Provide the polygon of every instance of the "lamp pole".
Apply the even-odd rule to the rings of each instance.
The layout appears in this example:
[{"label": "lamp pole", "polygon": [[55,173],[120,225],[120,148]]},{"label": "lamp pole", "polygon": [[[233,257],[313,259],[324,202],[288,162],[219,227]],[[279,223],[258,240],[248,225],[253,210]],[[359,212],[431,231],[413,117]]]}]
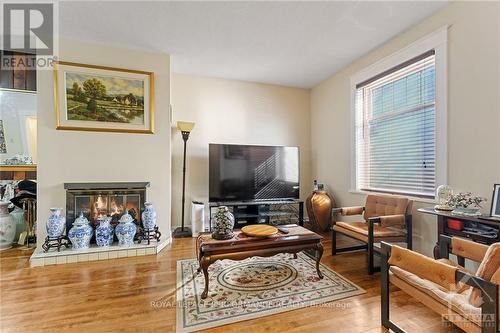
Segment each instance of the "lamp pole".
[{"label": "lamp pole", "polygon": [[181,130],[182,137],[183,141],[183,166],[182,173],[183,171],[182,188],[182,196],[181,219],[181,227],[176,228],[173,233],[173,238],[191,237],[192,233],[189,227],[185,227],[184,223],[185,221],[185,194],[186,172],[186,154],[187,142],[189,138],[190,132],[191,131]]},{"label": "lamp pole", "polygon": [[182,131],[182,136],[184,144],[183,151],[183,170],[182,191],[182,205],[181,224],[182,232],[184,232],[185,210],[185,189],[186,169],[186,151],[187,141],[189,137],[190,132],[188,132]]}]

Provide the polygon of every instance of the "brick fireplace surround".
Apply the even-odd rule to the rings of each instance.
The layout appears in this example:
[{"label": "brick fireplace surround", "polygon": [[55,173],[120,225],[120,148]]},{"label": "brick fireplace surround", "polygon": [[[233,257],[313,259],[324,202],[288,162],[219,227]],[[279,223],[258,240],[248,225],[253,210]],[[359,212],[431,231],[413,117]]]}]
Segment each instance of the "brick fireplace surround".
[{"label": "brick fireplace surround", "polygon": [[[125,208],[136,220],[136,225],[141,225],[140,216],[146,200],[146,192],[149,182],[115,182],[113,183],[65,183],[64,187],[66,191],[66,204],[65,208],[66,224],[65,235],[69,231],[76,217],[83,212],[94,228],[97,224],[97,218],[104,215],[113,217],[112,223],[115,227]],[[163,234],[159,242],[152,240],[148,245],[146,240],[140,244],[136,241],[132,247],[119,247],[116,241],[109,247],[98,247],[93,236],[90,248],[86,250],[75,250],[62,248],[60,252],[54,249],[44,252],[39,246],[31,256],[30,263],[32,267],[39,266],[99,260],[107,260],[126,257],[156,254],[172,241],[169,234]],[[43,239],[37,241],[43,243]]]}]

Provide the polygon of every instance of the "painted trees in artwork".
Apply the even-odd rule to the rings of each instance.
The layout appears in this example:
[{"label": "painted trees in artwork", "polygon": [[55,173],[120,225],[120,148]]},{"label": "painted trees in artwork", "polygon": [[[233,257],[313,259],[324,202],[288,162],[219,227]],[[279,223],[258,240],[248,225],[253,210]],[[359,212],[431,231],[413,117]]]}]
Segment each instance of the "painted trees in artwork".
[{"label": "painted trees in artwork", "polygon": [[140,93],[143,88],[142,80],[130,80],[119,78],[115,78],[101,77],[79,73],[66,73],[66,103],[68,119],[82,121],[114,122],[119,123],[144,124],[144,95]]},{"label": "painted trees in artwork", "polygon": [[95,113],[97,110],[97,99],[100,99],[106,96],[106,88],[103,83],[99,80],[95,78],[91,78],[83,82],[83,89],[88,97],[90,98],[87,104],[87,108]]}]

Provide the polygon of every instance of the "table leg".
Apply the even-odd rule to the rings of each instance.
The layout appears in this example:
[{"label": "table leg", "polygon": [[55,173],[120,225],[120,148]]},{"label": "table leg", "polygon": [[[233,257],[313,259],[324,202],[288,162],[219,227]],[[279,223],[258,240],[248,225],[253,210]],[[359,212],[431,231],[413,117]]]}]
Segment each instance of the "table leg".
[{"label": "table leg", "polygon": [[201,297],[203,299],[207,298],[209,286],[208,268],[210,264],[210,263],[209,259],[206,257],[202,257],[200,263],[201,268],[203,271],[205,282],[205,287]]},{"label": "table leg", "polygon": [[323,247],[321,243],[318,243],[316,246],[316,267],[317,273],[320,279],[323,279],[323,276],[320,270],[320,261],[323,254]]}]

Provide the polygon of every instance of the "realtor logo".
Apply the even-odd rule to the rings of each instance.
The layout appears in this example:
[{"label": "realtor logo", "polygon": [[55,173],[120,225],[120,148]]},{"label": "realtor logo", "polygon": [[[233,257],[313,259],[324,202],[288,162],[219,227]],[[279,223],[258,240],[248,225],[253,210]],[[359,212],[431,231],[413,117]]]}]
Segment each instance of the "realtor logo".
[{"label": "realtor logo", "polygon": [[54,55],[54,3],[3,3],[3,49],[5,50],[42,55]]}]

